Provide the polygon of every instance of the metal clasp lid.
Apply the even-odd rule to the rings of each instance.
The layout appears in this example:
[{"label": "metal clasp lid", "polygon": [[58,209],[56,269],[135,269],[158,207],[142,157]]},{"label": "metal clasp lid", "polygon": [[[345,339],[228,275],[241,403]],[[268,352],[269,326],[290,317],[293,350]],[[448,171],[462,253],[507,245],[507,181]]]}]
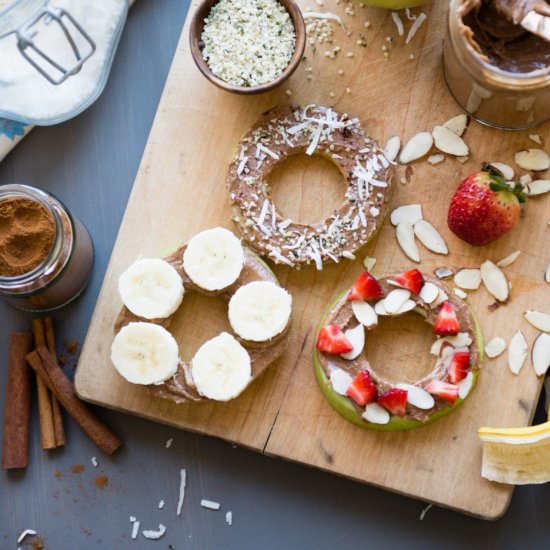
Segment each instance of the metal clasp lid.
[{"label": "metal clasp lid", "polygon": [[[57,85],[63,83],[66,79],[80,71],[85,61],[91,57],[96,50],[96,44],[77,21],[65,9],[48,6],[30,22],[19,28],[16,32],[18,49],[27,61],[52,84]],[[40,25],[48,25],[52,23],[57,23],[69,43],[75,59],[74,64],[66,66],[52,58],[50,53],[37,46],[36,41]]]}]

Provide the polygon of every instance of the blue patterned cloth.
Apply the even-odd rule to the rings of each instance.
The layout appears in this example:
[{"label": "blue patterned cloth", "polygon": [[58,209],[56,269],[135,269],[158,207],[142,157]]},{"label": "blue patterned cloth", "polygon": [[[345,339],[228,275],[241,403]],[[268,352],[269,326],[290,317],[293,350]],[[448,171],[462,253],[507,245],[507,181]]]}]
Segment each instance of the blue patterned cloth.
[{"label": "blue patterned cloth", "polygon": [[32,129],[32,125],[26,125],[20,122],[15,121],[3,118],[0,117],[0,162],[19,141]]}]

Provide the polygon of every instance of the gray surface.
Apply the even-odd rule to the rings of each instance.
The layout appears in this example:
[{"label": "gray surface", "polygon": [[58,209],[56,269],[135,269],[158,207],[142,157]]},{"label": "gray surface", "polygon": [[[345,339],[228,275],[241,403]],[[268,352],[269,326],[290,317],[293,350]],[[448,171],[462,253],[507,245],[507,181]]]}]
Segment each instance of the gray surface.
[{"label": "gray surface", "polygon": [[[33,416],[30,467],[23,474],[0,473],[0,549],[16,548],[15,539],[24,528],[37,529],[47,549],[130,548],[232,548],[285,548],[392,547],[425,548],[549,547],[550,486],[517,488],[509,512],[498,522],[488,523],[433,507],[422,522],[418,518],[426,504],[303,467],[264,457],[223,443],[103,409],[98,413],[123,437],[126,446],[111,460],[101,455],[70,419],[66,421],[68,446],[60,451],[47,453],[40,450],[37,417]],[[107,88],[98,102],[77,119],[56,127],[36,129],[0,166],[0,184],[18,182],[40,186],[57,194],[89,228],[96,247],[96,264],[90,287],[79,301],[54,315],[59,336],[82,343],[184,20],[188,2],[181,0],[140,0],[132,10]],[[29,316],[0,303],[0,364],[5,365],[9,332],[29,328]],[[136,515],[146,529],[156,528],[161,521],[168,529],[161,541],[130,540],[129,515]],[[188,469],[188,485],[183,517],[174,516],[181,467]],[[220,501],[223,513],[199,508],[200,498]],[[95,488],[95,475],[108,474],[110,482],[105,490]],[[3,407],[6,371],[0,370],[0,411]],[[234,526],[225,525],[224,511],[233,510]],[[86,472],[72,475],[70,466],[84,463]],[[100,461],[96,471],[89,461],[94,454]],[[171,449],[163,447],[169,436],[175,438]],[[162,498],[167,504],[162,511],[156,507]]]}]

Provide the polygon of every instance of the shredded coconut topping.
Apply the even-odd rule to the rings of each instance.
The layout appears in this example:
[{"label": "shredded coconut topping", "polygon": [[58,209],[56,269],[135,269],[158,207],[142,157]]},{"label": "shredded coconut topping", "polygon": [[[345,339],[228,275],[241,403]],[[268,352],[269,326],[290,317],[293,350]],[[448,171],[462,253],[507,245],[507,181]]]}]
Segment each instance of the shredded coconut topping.
[{"label": "shredded coconut topping", "polygon": [[[364,132],[358,119],[337,113],[330,108],[310,105],[304,108],[282,108],[270,115],[243,139],[232,168],[234,176],[230,176],[230,195],[234,208],[233,220],[238,224],[253,247],[266,253],[277,263],[293,266],[302,263],[312,263],[320,270],[325,260],[337,262],[342,258],[354,258],[353,251],[366,242],[376,227],[376,219],[388,201],[387,193],[373,191],[388,188],[390,163],[376,143]],[[269,184],[264,180],[275,164],[289,155],[298,147],[308,154],[321,153],[337,159],[348,185],[345,204],[323,221],[309,225],[300,224],[285,218],[278,212],[269,194]],[[288,136],[292,136],[293,146],[287,143]],[[242,159],[247,159],[246,167]]]}]

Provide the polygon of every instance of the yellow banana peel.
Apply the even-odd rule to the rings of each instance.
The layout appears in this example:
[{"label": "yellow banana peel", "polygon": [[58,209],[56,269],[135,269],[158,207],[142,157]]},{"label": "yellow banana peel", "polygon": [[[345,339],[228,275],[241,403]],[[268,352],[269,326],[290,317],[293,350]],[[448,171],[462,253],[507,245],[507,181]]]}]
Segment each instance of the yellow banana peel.
[{"label": "yellow banana peel", "polygon": [[550,481],[550,421],[535,426],[523,428],[497,428],[483,427],[479,429],[478,434],[483,444],[482,469],[481,475],[486,479],[502,483],[519,485],[528,484],[538,484]]}]

